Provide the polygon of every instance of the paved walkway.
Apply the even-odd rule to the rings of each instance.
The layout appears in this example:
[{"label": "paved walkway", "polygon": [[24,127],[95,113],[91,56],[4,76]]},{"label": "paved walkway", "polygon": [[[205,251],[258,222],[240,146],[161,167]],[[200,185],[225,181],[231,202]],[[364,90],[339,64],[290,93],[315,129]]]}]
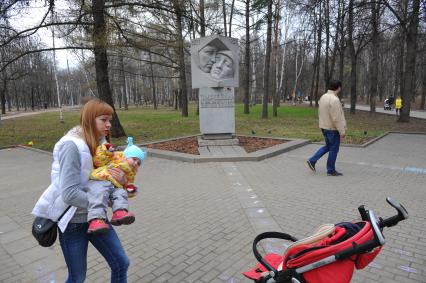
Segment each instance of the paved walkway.
[{"label": "paved walkway", "polygon": [[[36,115],[49,112],[58,112],[61,110],[58,108],[49,108],[47,109],[42,109],[35,111],[30,110],[28,111],[21,111],[7,112],[5,115],[1,114],[0,116],[0,120],[6,120],[11,119],[28,116]],[[81,109],[79,105],[75,106],[64,106],[62,110],[66,111],[77,109]]]},{"label": "paved walkway", "polygon": [[[412,110],[411,108],[410,113],[410,117],[413,117],[422,119],[426,119],[426,111],[416,110]],[[389,110],[384,110],[383,107],[376,107],[376,112],[392,115],[396,115],[395,109]],[[361,105],[357,104],[356,106],[356,110],[366,111],[370,111],[370,106],[368,105]],[[350,103],[345,103],[345,108],[350,108]]]},{"label": "paved walkway", "polygon": [[[337,167],[345,175],[341,177],[326,177],[324,159],[317,164],[318,172],[313,174],[307,167],[305,161],[320,145],[311,144],[260,162],[208,163],[195,164],[149,157],[136,180],[142,185],[139,195],[131,201],[131,210],[136,213],[137,219],[134,224],[116,228],[131,261],[129,272],[129,282],[224,282],[229,283],[250,282],[239,274],[256,263],[251,248],[253,238],[261,231],[268,229],[281,230],[300,238],[309,235],[312,230],[321,224],[359,219],[357,208],[361,203],[374,210],[380,216],[389,216],[395,212],[385,201],[385,196],[391,196],[403,203],[410,213],[410,219],[393,228],[384,230],[387,242],[382,251],[373,263],[364,270],[356,271],[352,282],[361,283],[371,282],[394,283],[426,282],[426,208],[424,204],[426,197],[426,135],[391,134],[366,148],[343,147],[340,152]],[[16,148],[9,150],[0,150],[0,282],[64,282],[67,271],[58,243],[52,248],[42,248],[37,245],[30,232],[32,219],[30,212],[36,200],[49,183],[51,155]],[[108,282],[109,274],[108,267],[100,255],[90,246],[88,261],[88,282]],[[268,250],[279,250],[279,246],[270,246]]]}]

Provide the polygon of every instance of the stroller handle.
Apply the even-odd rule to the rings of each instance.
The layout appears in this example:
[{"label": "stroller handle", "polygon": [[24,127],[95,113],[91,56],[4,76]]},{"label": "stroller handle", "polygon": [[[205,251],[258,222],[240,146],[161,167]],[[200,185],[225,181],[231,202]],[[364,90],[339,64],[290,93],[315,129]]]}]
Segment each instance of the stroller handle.
[{"label": "stroller handle", "polygon": [[252,248],[253,250],[254,255],[258,261],[259,262],[270,272],[270,275],[273,279],[278,273],[278,271],[274,268],[262,257],[257,248],[257,245],[261,240],[271,238],[281,239],[290,241],[294,242],[298,241],[296,240],[298,239],[288,234],[279,232],[265,232],[260,234],[254,239]]},{"label": "stroller handle", "polygon": [[[408,213],[404,206],[392,198],[387,196],[386,200],[388,204],[395,208],[397,210],[397,214],[388,218],[384,219],[380,217],[378,223],[377,221],[378,226],[382,229],[385,227],[391,227],[396,225],[401,221],[409,218]],[[365,209],[364,205],[362,205],[358,207],[359,212],[363,221],[369,221],[368,211]]]},{"label": "stroller handle", "polygon": [[380,219],[380,221],[379,226],[383,228],[384,227],[391,227],[397,225],[398,223],[399,222],[403,220],[408,219],[408,213],[404,206],[390,197],[387,197],[386,200],[389,204],[397,210],[398,214],[393,216],[386,219]]}]

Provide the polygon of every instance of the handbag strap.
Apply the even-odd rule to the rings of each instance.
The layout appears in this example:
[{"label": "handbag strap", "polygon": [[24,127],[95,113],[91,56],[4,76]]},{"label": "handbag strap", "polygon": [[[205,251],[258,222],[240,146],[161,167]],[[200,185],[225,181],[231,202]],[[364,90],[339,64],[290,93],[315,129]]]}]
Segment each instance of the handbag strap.
[{"label": "handbag strap", "polygon": [[61,219],[67,212],[71,207],[71,206],[72,205],[68,206],[66,210],[61,214],[57,221],[58,223]]}]

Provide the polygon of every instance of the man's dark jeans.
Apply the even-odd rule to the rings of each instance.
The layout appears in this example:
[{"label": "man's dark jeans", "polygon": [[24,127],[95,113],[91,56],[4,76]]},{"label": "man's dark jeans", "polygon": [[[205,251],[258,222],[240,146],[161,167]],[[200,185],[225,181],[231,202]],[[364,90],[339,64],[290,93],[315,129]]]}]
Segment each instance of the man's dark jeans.
[{"label": "man's dark jeans", "polygon": [[340,133],[336,130],[331,130],[321,129],[325,140],[325,145],[320,148],[309,160],[314,165],[323,155],[329,152],[327,162],[327,173],[333,173],[336,171],[335,164],[339,150],[340,144]]}]

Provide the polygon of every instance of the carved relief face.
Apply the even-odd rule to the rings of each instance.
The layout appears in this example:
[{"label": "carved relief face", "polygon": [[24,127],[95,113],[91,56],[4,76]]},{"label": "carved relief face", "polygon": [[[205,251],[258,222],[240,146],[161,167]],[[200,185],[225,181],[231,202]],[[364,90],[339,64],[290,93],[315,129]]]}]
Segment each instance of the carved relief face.
[{"label": "carved relief face", "polygon": [[232,55],[230,51],[221,51],[217,53],[216,57],[216,61],[213,65],[210,73],[213,78],[218,79],[224,79],[233,77],[234,69],[232,57],[231,58]]},{"label": "carved relief face", "polygon": [[203,72],[210,73],[212,67],[215,62],[216,59],[217,49],[216,47],[209,45],[204,46],[199,52],[199,67]]}]

